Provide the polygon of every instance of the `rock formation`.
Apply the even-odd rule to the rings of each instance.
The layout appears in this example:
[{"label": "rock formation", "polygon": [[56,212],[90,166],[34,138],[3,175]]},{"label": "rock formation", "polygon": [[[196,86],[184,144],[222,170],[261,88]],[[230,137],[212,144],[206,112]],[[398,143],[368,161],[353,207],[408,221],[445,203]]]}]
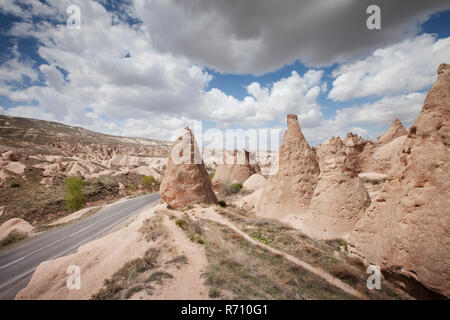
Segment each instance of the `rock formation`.
[{"label": "rock formation", "polygon": [[254,191],[259,189],[264,188],[267,183],[267,179],[265,178],[261,175],[256,173],[257,174],[254,174],[250,177],[243,183],[243,187],[245,190]]},{"label": "rock formation", "polygon": [[34,229],[33,226],[26,221],[22,219],[16,218],[14,218],[7,221],[0,226],[0,241],[4,239],[9,235],[12,233],[17,233],[23,236],[27,236],[32,233],[33,229]]},{"label": "rock formation", "polygon": [[220,191],[221,186],[228,185],[236,184],[237,183],[241,184],[245,182],[251,175],[255,174],[259,167],[251,166],[249,158],[249,152],[245,150],[234,150],[230,156],[228,152],[224,152],[222,164],[218,165],[213,178],[212,182],[213,186],[216,191]]},{"label": "rock formation", "polygon": [[395,118],[392,122],[391,127],[375,141],[378,144],[385,144],[390,142],[397,138],[402,136],[406,136],[408,133],[398,118]]},{"label": "rock formation", "polygon": [[431,292],[450,298],[450,213],[449,209],[450,169],[450,65],[442,64],[438,70],[438,78],[426,97],[424,107],[412,126],[402,145],[397,164],[390,172],[388,178],[379,195],[355,226],[348,240],[350,252],[364,258],[367,262],[380,266],[384,274],[403,282],[407,290],[416,298],[435,297]]},{"label": "rock formation", "polygon": [[386,174],[390,170],[392,165],[397,159],[402,145],[406,137],[407,133],[400,121],[396,117],[392,123],[391,127],[373,143],[368,144],[364,149],[364,150],[360,157],[360,167],[362,172],[373,172]]},{"label": "rock formation", "polygon": [[313,195],[314,189],[317,183],[320,170],[314,153],[309,146],[300,129],[298,121],[297,115],[291,114],[287,116],[287,130],[279,149],[279,162],[277,172],[271,176],[256,206],[256,213],[260,216],[282,219],[292,216],[301,217],[305,214]]},{"label": "rock formation", "polygon": [[201,159],[199,150],[194,137],[190,129],[186,128],[181,136],[174,143],[168,162],[166,172],[160,187],[160,194],[162,199],[173,208],[180,208],[192,203],[219,203],[213,189],[211,182],[203,162]]},{"label": "rock formation", "polygon": [[362,180],[357,175],[354,164],[356,160],[357,155],[352,155],[349,150],[347,155],[344,145],[339,137],[336,138],[332,137],[316,148],[316,154],[319,162],[320,170],[319,181],[314,191],[309,210],[310,215],[305,223],[301,227],[304,232],[312,236],[323,239],[340,238],[344,238],[349,234],[356,222],[370,204],[370,198],[365,188]]}]

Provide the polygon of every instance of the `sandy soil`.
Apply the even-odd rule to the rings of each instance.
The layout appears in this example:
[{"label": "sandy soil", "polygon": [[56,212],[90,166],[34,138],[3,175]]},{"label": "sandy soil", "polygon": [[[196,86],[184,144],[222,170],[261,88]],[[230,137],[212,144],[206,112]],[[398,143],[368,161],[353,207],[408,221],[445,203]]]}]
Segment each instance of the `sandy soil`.
[{"label": "sandy soil", "polygon": [[131,299],[138,300],[148,299],[157,300],[180,300],[189,299],[204,300],[209,299],[208,294],[208,288],[204,285],[205,279],[201,275],[206,271],[207,265],[207,259],[203,247],[199,244],[194,243],[188,239],[182,230],[176,226],[174,220],[170,220],[167,216],[164,216],[163,223],[169,233],[176,255],[186,255],[188,263],[179,269],[174,268],[169,271],[173,278],[165,281],[164,285],[157,287],[151,296],[142,291],[135,294]]}]

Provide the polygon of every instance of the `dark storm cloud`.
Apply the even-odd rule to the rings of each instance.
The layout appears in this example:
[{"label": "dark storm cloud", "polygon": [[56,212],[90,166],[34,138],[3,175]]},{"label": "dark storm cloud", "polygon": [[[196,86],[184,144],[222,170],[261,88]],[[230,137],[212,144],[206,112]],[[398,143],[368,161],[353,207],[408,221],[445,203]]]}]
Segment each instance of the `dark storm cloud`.
[{"label": "dark storm cloud", "polygon": [[[272,0],[223,0],[219,1],[201,0],[175,0],[171,1],[151,1],[136,5],[135,12],[149,29],[153,42],[159,49],[186,56],[196,62],[223,72],[244,73],[262,73],[275,70],[284,65],[299,60],[309,66],[323,66],[361,56],[378,47],[385,46],[399,41],[406,37],[416,35],[419,29],[419,24],[433,13],[450,8],[448,0],[413,1],[407,0],[307,0],[303,1],[293,0],[276,1]],[[378,4],[381,8],[382,30],[368,30],[366,26],[367,7],[372,4]]]}]

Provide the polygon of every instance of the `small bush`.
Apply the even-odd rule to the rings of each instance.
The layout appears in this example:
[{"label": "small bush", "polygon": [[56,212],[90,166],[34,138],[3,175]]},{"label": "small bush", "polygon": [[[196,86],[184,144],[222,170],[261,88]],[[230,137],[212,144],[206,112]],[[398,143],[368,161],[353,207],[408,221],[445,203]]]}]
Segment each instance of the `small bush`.
[{"label": "small bush", "polygon": [[17,188],[21,186],[20,184],[16,182],[12,182],[10,185],[11,188]]},{"label": "small bush", "polygon": [[103,187],[105,184],[101,181],[97,181],[96,184],[98,187]]},{"label": "small bush", "polygon": [[236,183],[238,184],[234,184],[231,186],[231,190],[236,193],[240,191],[242,188],[243,187],[242,184]]},{"label": "small bush", "polygon": [[210,180],[213,180],[215,173],[215,171],[211,171],[213,172],[209,173],[209,176]]},{"label": "small bush", "polygon": [[220,290],[215,287],[210,287],[209,292],[208,294],[210,298],[218,298],[220,295]]},{"label": "small bush", "polygon": [[218,202],[221,207],[226,207],[227,205],[225,201],[221,200],[219,201]]},{"label": "small bush", "polygon": [[182,219],[177,219],[176,221],[176,225],[181,228],[181,229],[186,230],[188,226],[186,221]]},{"label": "small bush", "polygon": [[129,187],[129,189],[134,190],[136,189],[136,185],[134,184],[130,184]]},{"label": "small bush", "polygon": [[83,180],[79,177],[69,177],[65,180],[66,190],[65,199],[66,203],[66,207],[71,211],[76,211],[82,208],[83,206],[84,195],[83,192]]},{"label": "small bush", "polygon": [[153,185],[157,184],[155,178],[151,175],[150,175],[142,178],[141,183],[143,189],[147,189],[148,190],[152,189]]}]

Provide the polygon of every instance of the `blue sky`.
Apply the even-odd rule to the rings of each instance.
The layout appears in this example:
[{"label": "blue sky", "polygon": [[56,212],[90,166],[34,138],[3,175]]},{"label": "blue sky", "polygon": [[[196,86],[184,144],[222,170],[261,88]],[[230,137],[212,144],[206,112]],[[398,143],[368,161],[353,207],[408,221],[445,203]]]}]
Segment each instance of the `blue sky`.
[{"label": "blue sky", "polygon": [[[297,113],[305,136],[312,145],[320,143],[330,136],[344,135],[350,130],[372,140],[387,129],[396,116],[406,125],[410,125],[420,111],[427,92],[435,80],[437,67],[443,62],[450,62],[450,6],[445,0],[416,4],[402,0],[392,3],[388,1],[375,1],[381,8],[381,30],[368,30],[365,24],[368,14],[364,11],[370,1],[278,1],[242,2],[233,6],[212,2],[138,1],[34,1],[5,1],[0,4],[0,113],[57,121],[111,134],[166,139],[172,139],[184,126],[203,120],[203,128],[244,128],[285,128],[286,113]],[[81,13],[81,29],[69,30],[66,26],[67,6],[77,4]]]}]

